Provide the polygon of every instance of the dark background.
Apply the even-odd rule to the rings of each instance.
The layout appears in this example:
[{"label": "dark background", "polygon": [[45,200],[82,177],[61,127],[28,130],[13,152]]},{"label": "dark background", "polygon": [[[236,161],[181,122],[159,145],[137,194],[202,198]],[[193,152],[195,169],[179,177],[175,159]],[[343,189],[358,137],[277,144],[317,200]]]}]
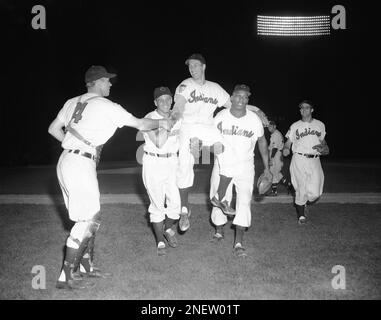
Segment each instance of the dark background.
[{"label": "dark background", "polygon": [[[245,83],[253,89],[250,103],[259,107],[271,118],[278,121],[281,132],[285,134],[290,124],[300,118],[297,106],[302,99],[311,99],[316,105],[314,116],[326,124],[326,139],[331,148],[331,157],[380,157],[378,134],[377,101],[370,99],[372,75],[376,69],[374,47],[377,40],[372,34],[370,15],[372,7],[362,1],[228,1],[221,2],[195,1],[78,1],[23,1],[19,4],[9,0],[1,2],[3,69],[3,95],[0,107],[0,128],[3,139],[0,161],[2,166],[15,165],[55,164],[61,151],[60,144],[48,134],[47,128],[67,99],[85,92],[84,73],[90,65],[104,65],[109,71],[117,73],[109,98],[118,103],[139,118],[153,109],[153,88],[165,84],[173,91],[182,80],[190,76],[184,62],[191,53],[201,52],[207,60],[206,79],[220,83],[230,94],[236,83]],[[345,5],[347,30],[331,30],[331,36],[308,38],[262,38],[256,35],[256,15],[331,15],[331,8],[337,4]],[[134,160],[136,149],[142,142],[136,140],[136,129],[123,127],[117,131],[104,148],[102,161]],[[32,7],[37,4],[45,5],[47,15],[47,30],[35,30],[31,27]]]}]

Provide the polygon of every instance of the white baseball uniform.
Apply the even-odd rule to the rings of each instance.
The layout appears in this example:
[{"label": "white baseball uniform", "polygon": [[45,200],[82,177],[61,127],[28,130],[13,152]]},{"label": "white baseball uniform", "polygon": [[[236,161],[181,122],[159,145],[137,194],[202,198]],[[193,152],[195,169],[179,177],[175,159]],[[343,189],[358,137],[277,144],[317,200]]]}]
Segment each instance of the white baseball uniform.
[{"label": "white baseball uniform", "polygon": [[[244,227],[251,227],[251,203],[253,188],[255,171],[254,162],[254,148],[259,137],[263,136],[264,132],[263,126],[261,121],[257,114],[248,110],[245,117],[237,118],[231,114],[230,109],[225,109],[218,113],[215,118],[215,126],[224,137],[224,140],[229,142],[232,147],[231,151],[235,159],[232,183],[230,184],[226,193],[226,200],[230,201],[232,197],[232,186],[235,185],[237,195],[236,204],[236,214],[232,224]],[[219,182],[219,162],[217,158],[214,165],[211,178],[210,199],[215,195]],[[211,215],[212,222],[217,226],[223,225],[228,221],[226,216],[218,207],[213,207]]]},{"label": "white baseball uniform", "polygon": [[[180,207],[180,196],[176,181],[176,173],[178,165],[179,135],[179,129],[181,125],[181,119],[172,127],[167,140],[161,148],[158,148],[152,141],[147,133],[143,131],[143,135],[145,140],[143,160],[143,168],[142,173],[143,181],[150,199],[150,205],[148,210],[150,214],[150,221],[154,223],[158,223],[164,220],[166,216],[175,220],[179,219]],[[164,119],[155,109],[144,117],[152,119]]]},{"label": "white baseball uniform", "polygon": [[282,150],[284,146],[284,143],[283,136],[279,130],[275,129],[275,131],[271,134],[270,139],[269,148],[268,146],[269,151],[269,155],[271,158],[273,150],[276,147],[277,151],[272,159],[272,164],[271,164],[269,169],[271,173],[273,176],[273,183],[279,183],[279,181],[283,178],[283,174],[281,172],[283,165],[283,159]]},{"label": "white baseball uniform", "polygon": [[[200,139],[205,146],[211,146],[218,141],[223,143],[223,137],[213,124],[213,116],[216,108],[224,105],[230,98],[229,94],[219,85],[215,82],[207,81],[202,85],[195,82],[193,78],[188,78],[181,83],[176,89],[175,100],[178,95],[183,96],[186,100],[180,132],[179,167],[177,173],[177,183],[179,188],[187,188],[193,186],[194,176],[193,167],[195,162],[194,158],[190,152],[189,143],[191,138],[196,137]],[[224,152],[218,156],[221,167],[221,173],[227,176],[231,176],[229,169],[225,169],[225,163],[227,164],[226,168],[229,168],[228,164],[232,162],[231,153]]]},{"label": "white baseball uniform", "polygon": [[312,119],[312,122],[304,122],[300,120],[292,124],[286,135],[286,138],[291,138],[293,155],[290,166],[291,181],[295,191],[295,203],[298,205],[304,205],[308,201],[314,201],[322,195],[324,182],[324,174],[321,165],[319,154],[316,150],[312,149],[312,147],[320,143],[325,137],[326,133],[324,123],[316,119]]},{"label": "white baseball uniform", "polygon": [[[96,164],[94,160],[84,156],[68,151],[75,150],[81,153],[86,153],[91,156],[95,156],[95,148],[88,145],[74,136],[69,132],[67,132],[62,143],[63,151],[59,159],[57,166],[57,174],[58,178],[70,219],[76,222],[91,220],[95,214],[100,211],[100,195],[96,171]],[[67,101],[56,117],[67,126],[71,122],[71,126],[87,140],[94,145],[101,145],[107,142],[111,136],[115,133],[116,129],[131,124],[132,115],[121,106],[105,98],[92,93],[86,93],[81,96],[75,97]],[[77,102],[83,102],[87,100],[87,106],[82,110],[76,110]],[[75,109],[77,112],[74,121],[71,121]]]}]

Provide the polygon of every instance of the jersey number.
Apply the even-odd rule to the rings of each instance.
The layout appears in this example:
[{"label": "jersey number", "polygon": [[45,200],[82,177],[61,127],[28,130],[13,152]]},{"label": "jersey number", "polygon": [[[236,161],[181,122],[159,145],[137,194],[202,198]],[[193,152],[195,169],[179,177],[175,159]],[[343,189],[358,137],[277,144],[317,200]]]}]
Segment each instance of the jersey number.
[{"label": "jersey number", "polygon": [[78,123],[82,118],[82,114],[87,104],[87,102],[83,103],[82,102],[78,102],[74,111],[73,116],[72,114],[72,119],[74,119],[74,123]]}]

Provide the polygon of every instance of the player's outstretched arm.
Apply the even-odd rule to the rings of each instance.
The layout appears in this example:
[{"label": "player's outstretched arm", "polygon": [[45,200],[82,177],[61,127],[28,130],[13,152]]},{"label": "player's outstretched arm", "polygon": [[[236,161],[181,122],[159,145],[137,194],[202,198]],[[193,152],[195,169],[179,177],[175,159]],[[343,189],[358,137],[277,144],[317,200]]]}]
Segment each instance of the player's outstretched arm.
[{"label": "player's outstretched arm", "polygon": [[160,120],[146,118],[142,118],[140,119],[133,116],[131,118],[130,116],[128,123],[124,124],[130,127],[133,127],[141,131],[145,131],[152,130],[160,128],[162,128],[168,131],[173,127],[174,123],[174,121],[169,119],[158,119]]},{"label": "player's outstretched arm", "polygon": [[50,125],[48,129],[48,133],[50,134],[56,139],[61,142],[62,142],[65,136],[65,134],[64,129],[65,125],[62,121],[57,118],[55,118]]},{"label": "player's outstretched arm", "polygon": [[258,140],[258,145],[259,151],[261,155],[263,163],[265,170],[264,169],[265,173],[267,170],[269,173],[269,159],[268,144],[266,139],[264,135],[262,135]]},{"label": "player's outstretched arm", "polygon": [[292,142],[290,138],[288,138],[288,139],[284,145],[283,150],[283,156],[287,157],[290,153],[290,150]]},{"label": "player's outstretched arm", "polygon": [[173,120],[177,121],[182,118],[183,113],[185,108],[186,100],[182,95],[176,94],[175,97],[175,104],[172,109],[170,118]]}]

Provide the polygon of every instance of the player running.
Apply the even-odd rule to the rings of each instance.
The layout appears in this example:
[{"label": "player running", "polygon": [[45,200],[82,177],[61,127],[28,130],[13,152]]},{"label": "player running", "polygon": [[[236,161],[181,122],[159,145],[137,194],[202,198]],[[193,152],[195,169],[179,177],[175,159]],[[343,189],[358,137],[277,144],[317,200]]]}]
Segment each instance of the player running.
[{"label": "player running", "polygon": [[325,139],[326,133],[324,123],[312,117],[314,106],[310,101],[304,100],[299,105],[301,117],[302,119],[292,124],[286,135],[287,140],[283,150],[283,156],[289,156],[291,144],[293,154],[290,166],[291,181],[295,191],[295,202],[299,224],[306,224],[306,218],[305,209],[307,209],[307,205],[317,201],[322,194],[324,182],[324,175],[319,156],[329,154],[329,149]]},{"label": "player running", "polygon": [[[232,187],[234,183],[237,192],[236,209],[236,213],[233,222],[235,226],[235,237],[233,253],[239,256],[246,256],[243,240],[244,231],[251,226],[251,202],[253,190],[255,170],[254,163],[254,149],[257,141],[266,174],[269,174],[269,166],[268,145],[264,134],[264,130],[262,122],[258,115],[247,109],[247,105],[250,94],[250,88],[246,85],[236,85],[231,98],[232,105],[230,109],[219,112],[215,117],[214,122],[216,127],[233,148],[232,150],[235,160],[232,183],[229,186],[225,197],[230,201],[232,197]],[[223,228],[227,221],[227,217],[219,208],[213,207],[211,215],[211,219],[216,228],[212,241],[217,242],[225,237]],[[219,178],[218,171],[219,162],[217,158],[214,165],[211,180],[210,198],[212,198],[215,193]]]},{"label": "player running", "polygon": [[[178,165],[179,133],[179,128],[182,121],[178,121],[170,131],[159,129],[144,132],[143,135],[145,140],[142,173],[143,181],[150,199],[150,205],[148,209],[150,214],[150,218],[157,242],[157,252],[159,256],[166,255],[166,245],[164,240],[166,239],[169,246],[173,247],[177,247],[178,243],[173,228],[174,223],[179,219],[180,207],[180,197],[178,188],[176,182],[176,172]],[[157,108],[144,117],[154,119],[169,119],[172,102],[172,95],[170,89],[166,87],[159,87],[154,90],[154,103]]]}]

